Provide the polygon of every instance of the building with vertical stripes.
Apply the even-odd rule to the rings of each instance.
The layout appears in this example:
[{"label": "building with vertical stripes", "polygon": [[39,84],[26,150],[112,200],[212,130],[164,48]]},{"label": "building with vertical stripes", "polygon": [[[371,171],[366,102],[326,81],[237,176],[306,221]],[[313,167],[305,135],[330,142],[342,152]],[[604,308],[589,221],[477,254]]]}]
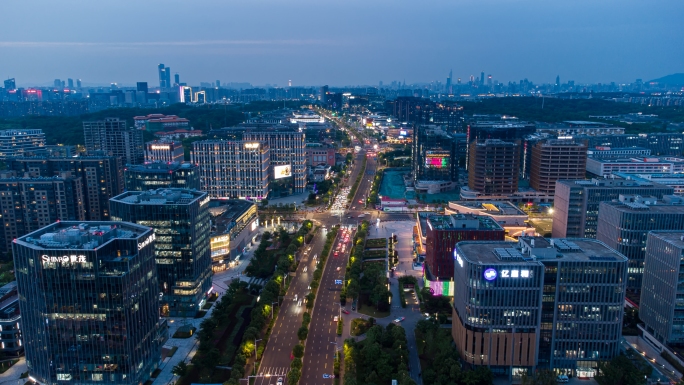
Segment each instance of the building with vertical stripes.
[{"label": "building with vertical stripes", "polygon": [[255,200],[267,199],[269,191],[270,152],[268,144],[261,142],[253,141],[204,140],[193,143],[192,162],[199,166],[201,190],[207,192],[211,198],[235,198]]},{"label": "building with vertical stripes", "polygon": [[68,383],[91,384],[142,384],[148,380],[161,361],[161,348],[167,338],[166,322],[160,319],[158,286],[154,255],[155,235],[151,227],[119,222],[71,222],[65,221],[52,224],[13,241],[13,253],[18,288],[22,335],[29,378],[38,383],[51,385]]},{"label": "building with vertical stripes", "polygon": [[194,317],[204,303],[206,294],[211,286],[211,271],[209,198],[206,192],[186,189],[157,189],[153,190],[126,192],[111,199],[110,204],[113,220],[135,223],[154,229],[155,241],[155,256],[160,297],[161,315],[166,316]]},{"label": "building with vertical stripes", "polygon": [[627,258],[599,241],[588,239],[548,239],[540,237],[520,237],[518,243],[502,242],[477,242],[465,241],[457,244],[454,253],[455,275],[452,334],[462,359],[470,365],[487,366],[495,373],[516,377],[526,371],[542,368],[554,369],[559,373],[580,377],[594,377],[598,363],[608,361],[618,354],[622,328],[623,307],[627,273]]}]

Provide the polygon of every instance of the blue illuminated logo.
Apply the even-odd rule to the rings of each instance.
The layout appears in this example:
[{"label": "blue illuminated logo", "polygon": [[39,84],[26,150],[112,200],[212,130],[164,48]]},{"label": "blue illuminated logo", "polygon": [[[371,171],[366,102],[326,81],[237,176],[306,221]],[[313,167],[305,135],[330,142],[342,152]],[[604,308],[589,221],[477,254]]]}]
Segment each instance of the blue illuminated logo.
[{"label": "blue illuminated logo", "polygon": [[484,271],[484,278],[489,281],[495,280],[497,276],[497,272],[496,270],[492,268],[489,268]]}]

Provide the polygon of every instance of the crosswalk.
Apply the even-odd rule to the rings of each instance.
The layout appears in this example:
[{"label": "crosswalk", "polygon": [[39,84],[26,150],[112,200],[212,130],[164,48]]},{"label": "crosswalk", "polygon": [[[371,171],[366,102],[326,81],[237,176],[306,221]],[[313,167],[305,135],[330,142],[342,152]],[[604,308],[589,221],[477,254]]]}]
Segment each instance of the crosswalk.
[{"label": "crosswalk", "polygon": [[263,376],[278,377],[286,377],[286,376],[290,369],[290,367],[260,367],[259,370],[259,374]]}]

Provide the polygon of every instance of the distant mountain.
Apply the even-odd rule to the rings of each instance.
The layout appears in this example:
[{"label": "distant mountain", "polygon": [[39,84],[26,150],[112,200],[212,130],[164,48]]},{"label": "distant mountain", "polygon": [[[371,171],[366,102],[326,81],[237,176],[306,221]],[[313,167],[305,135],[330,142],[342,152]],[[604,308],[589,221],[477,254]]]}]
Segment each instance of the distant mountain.
[{"label": "distant mountain", "polygon": [[660,84],[675,85],[680,85],[684,86],[684,73],[675,73],[677,74],[673,74],[669,75],[656,79],[649,81],[652,82],[656,82]]}]

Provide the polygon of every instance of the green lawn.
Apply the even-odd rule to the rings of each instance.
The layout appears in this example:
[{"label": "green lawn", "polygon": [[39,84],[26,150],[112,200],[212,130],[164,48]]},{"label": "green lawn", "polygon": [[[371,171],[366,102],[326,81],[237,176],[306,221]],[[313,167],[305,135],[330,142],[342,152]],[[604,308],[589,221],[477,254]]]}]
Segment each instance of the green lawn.
[{"label": "green lawn", "polygon": [[375,307],[371,306],[367,306],[363,305],[365,306],[360,306],[357,310],[359,313],[371,316],[377,319],[387,317],[390,315],[390,311],[382,312],[377,310]]}]

